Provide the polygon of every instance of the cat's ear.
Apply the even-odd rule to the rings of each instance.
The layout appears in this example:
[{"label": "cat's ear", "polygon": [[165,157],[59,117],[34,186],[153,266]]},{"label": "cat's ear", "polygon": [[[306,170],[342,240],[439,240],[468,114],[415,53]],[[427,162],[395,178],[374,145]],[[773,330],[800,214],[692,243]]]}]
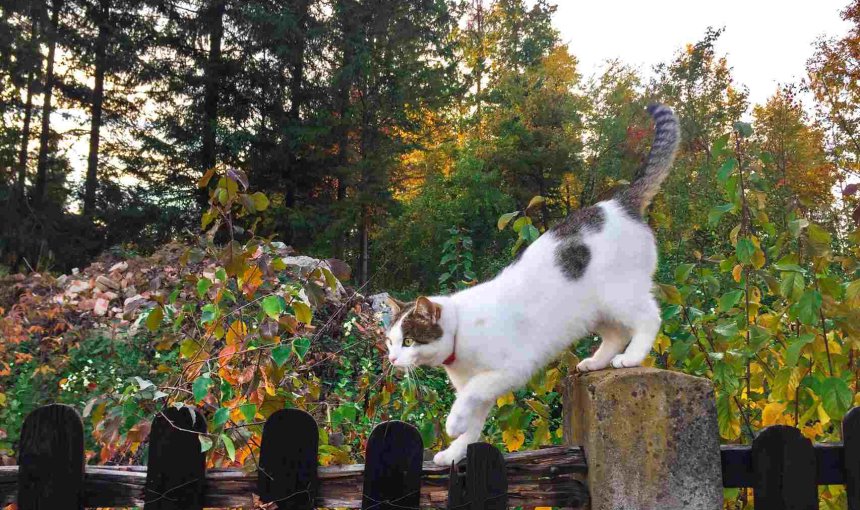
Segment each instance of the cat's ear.
[{"label": "cat's ear", "polygon": [[391,296],[389,296],[385,299],[387,304],[391,309],[394,316],[398,315],[401,311],[407,307],[406,303],[402,302]]},{"label": "cat's ear", "polygon": [[440,319],[442,308],[439,304],[433,302],[429,299],[421,295],[416,302],[415,312],[414,313],[428,320],[431,324],[435,324]]}]

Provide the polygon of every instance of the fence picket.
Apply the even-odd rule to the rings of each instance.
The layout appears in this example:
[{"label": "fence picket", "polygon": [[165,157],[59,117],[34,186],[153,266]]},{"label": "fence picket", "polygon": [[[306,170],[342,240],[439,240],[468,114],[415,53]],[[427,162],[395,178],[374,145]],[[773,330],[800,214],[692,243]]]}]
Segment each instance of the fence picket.
[{"label": "fence picket", "polygon": [[17,502],[19,510],[36,510],[49,508],[53,510],[79,510],[83,508],[84,452],[83,427],[80,416],[73,408],[60,404],[53,404],[37,408],[26,417],[21,430],[19,451],[18,489]]},{"label": "fence picket", "polygon": [[854,407],[843,418],[842,426],[843,452],[846,489],[849,510],[860,510],[860,408]]},{"label": "fence picket", "polygon": [[423,444],[419,431],[413,426],[400,421],[388,421],[375,427],[367,441],[362,502],[362,510],[397,510],[418,509],[420,500],[420,488],[422,472]]},{"label": "fence picket", "polygon": [[505,510],[507,506],[507,478],[504,458],[496,447],[486,443],[473,443],[468,446],[467,453],[466,488],[468,501],[470,502],[469,510]]},{"label": "fence picket", "polygon": [[151,427],[148,457],[144,510],[201,510],[203,505],[203,493],[205,477],[205,454],[201,450],[199,434],[207,431],[206,421],[200,410],[187,406],[180,408],[172,407],[156,416]]},{"label": "fence picket", "polygon": [[314,506],[318,485],[318,454],[319,432],[315,420],[306,412],[296,409],[284,409],[273,413],[267,420],[264,426],[258,469],[258,494],[263,502],[276,502],[278,510],[311,510]]},{"label": "fence picket", "polygon": [[754,473],[754,493],[756,510],[818,510],[818,494],[816,482],[816,458],[812,443],[793,427],[781,425],[775,425],[765,429],[754,439],[752,447],[752,461]]}]

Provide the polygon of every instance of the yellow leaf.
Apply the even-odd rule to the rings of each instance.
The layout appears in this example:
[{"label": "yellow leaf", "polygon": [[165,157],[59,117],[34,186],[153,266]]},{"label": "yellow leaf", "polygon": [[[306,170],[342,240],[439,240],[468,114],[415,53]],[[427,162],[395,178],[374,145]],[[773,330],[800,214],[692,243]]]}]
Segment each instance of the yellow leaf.
[{"label": "yellow leaf", "polygon": [[521,430],[505,430],[502,435],[502,438],[509,452],[514,452],[519,450],[522,446],[524,444],[525,438],[524,432]]},{"label": "yellow leaf", "polygon": [[545,198],[539,195],[532,197],[526,209],[528,211],[532,209],[534,207],[541,205],[545,203]]},{"label": "yellow leaf", "polygon": [[752,258],[752,262],[753,266],[757,269],[761,269],[765,264],[766,260],[764,252],[760,248],[756,248],[753,254]]},{"label": "yellow leaf", "polygon": [[295,314],[297,320],[306,324],[310,325],[312,320],[312,312],[309,306],[303,302],[299,301],[292,302],[292,304]]},{"label": "yellow leaf", "polygon": [[819,405],[817,409],[818,418],[822,426],[826,426],[831,420],[830,417],[824,409],[825,406]]},{"label": "yellow leaf", "polygon": [[738,265],[735,265],[732,271],[732,275],[735,282],[740,282],[742,274],[742,267],[740,264],[736,264]]},{"label": "yellow leaf", "polygon": [[823,435],[823,428],[820,422],[818,422],[813,426],[804,426],[802,429],[802,434],[807,438],[812,441],[816,441],[819,436]]},{"label": "yellow leaf", "polygon": [[782,414],[786,407],[785,403],[771,402],[766,405],[762,413],[762,426],[765,427],[781,423]]},{"label": "yellow leaf", "polygon": [[502,407],[508,404],[513,404],[515,400],[512,392],[508,392],[507,394],[497,398],[497,406]]},{"label": "yellow leaf", "polygon": [[671,340],[666,334],[660,333],[657,338],[655,345],[655,350],[660,354],[664,353],[671,345]]},{"label": "yellow leaf", "polygon": [[247,334],[247,326],[242,320],[236,320],[230,325],[226,335],[226,342],[228,346],[231,345],[240,344],[244,339]]}]

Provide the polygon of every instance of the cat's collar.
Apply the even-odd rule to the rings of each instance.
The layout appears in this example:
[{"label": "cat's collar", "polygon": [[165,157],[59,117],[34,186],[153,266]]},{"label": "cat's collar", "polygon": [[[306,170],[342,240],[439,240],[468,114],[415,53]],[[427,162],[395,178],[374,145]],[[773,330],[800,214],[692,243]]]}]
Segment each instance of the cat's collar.
[{"label": "cat's collar", "polygon": [[453,346],[451,354],[441,363],[444,365],[449,365],[456,361],[456,334],[453,339]]}]

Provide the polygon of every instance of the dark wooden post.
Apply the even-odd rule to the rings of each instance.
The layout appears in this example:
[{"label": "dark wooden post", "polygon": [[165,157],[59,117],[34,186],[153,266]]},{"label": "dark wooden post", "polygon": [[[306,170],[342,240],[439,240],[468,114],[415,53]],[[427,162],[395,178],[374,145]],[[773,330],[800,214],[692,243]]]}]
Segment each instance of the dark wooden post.
[{"label": "dark wooden post", "polygon": [[156,416],[151,427],[145,494],[144,510],[201,510],[203,505],[203,492],[205,480],[205,455],[201,450],[201,445],[198,435],[207,433],[207,425],[204,416],[195,408],[186,406],[181,408],[172,407]]},{"label": "dark wooden post", "polygon": [[318,486],[318,453],[319,433],[315,420],[307,413],[297,409],[284,409],[273,413],[264,424],[258,471],[258,494],[263,502],[276,502],[278,510],[313,510]]},{"label": "dark wooden post", "polygon": [[504,458],[496,447],[485,443],[473,443],[467,447],[467,459],[465,476],[457,475],[457,481],[452,481],[449,487],[449,510],[507,510],[507,475]]},{"label": "dark wooden post", "polygon": [[842,424],[842,433],[844,448],[844,463],[846,490],[849,510],[860,510],[860,408],[854,407],[844,416]]},{"label": "dark wooden post", "polygon": [[754,473],[754,493],[756,510],[818,510],[818,496],[816,480],[816,456],[811,442],[796,428],[782,425],[775,425],[765,429],[754,439],[752,447],[752,461]]},{"label": "dark wooden post", "polygon": [[81,510],[83,505],[84,455],[83,427],[80,417],[74,409],[66,405],[54,404],[38,408],[28,415],[23,424],[20,438],[17,504],[20,510]]},{"label": "dark wooden post", "polygon": [[419,507],[422,470],[423,446],[420,434],[415,427],[400,421],[389,421],[376,426],[367,442],[362,501],[362,510],[394,510],[415,509]]}]

